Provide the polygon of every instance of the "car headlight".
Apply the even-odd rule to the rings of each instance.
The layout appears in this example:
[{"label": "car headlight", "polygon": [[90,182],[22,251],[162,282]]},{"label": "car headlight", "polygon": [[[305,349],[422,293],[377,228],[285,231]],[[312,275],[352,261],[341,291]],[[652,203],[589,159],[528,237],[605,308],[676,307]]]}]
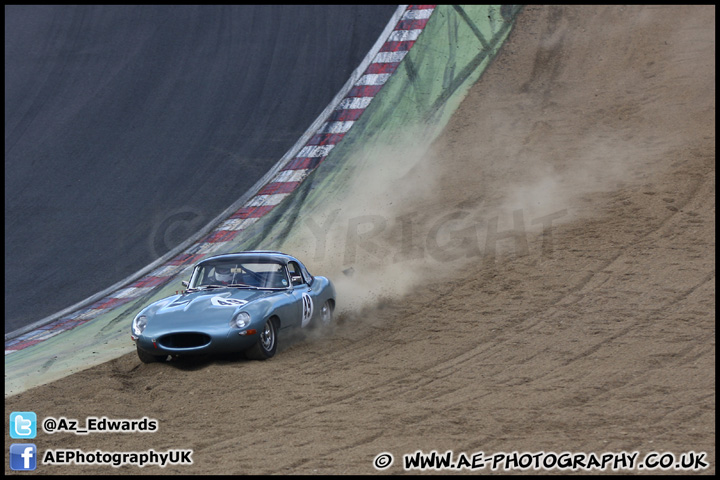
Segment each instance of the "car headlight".
[{"label": "car headlight", "polygon": [[132,326],[132,331],[136,336],[140,336],[146,327],[147,325],[147,317],[144,315],[137,315],[133,321]]},{"label": "car headlight", "polygon": [[251,319],[250,315],[246,312],[240,312],[230,321],[230,327],[243,328],[247,327],[250,323]]}]

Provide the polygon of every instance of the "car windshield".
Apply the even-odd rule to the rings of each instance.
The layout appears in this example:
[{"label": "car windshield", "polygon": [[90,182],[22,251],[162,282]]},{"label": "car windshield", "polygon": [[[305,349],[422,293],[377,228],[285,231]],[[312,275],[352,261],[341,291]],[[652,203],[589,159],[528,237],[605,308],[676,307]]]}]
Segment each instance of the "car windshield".
[{"label": "car windshield", "polygon": [[260,288],[287,288],[289,284],[285,266],[281,263],[270,261],[237,261],[223,260],[197,266],[193,273],[189,287],[191,289],[213,288],[226,286]]}]

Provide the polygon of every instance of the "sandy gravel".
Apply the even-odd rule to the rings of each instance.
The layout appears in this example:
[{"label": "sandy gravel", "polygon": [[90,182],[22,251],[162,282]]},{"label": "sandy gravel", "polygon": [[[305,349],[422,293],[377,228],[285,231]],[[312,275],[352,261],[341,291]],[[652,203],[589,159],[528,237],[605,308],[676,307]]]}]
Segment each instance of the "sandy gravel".
[{"label": "sandy gravel", "polygon": [[[159,420],[159,432],[143,434],[39,435],[35,442],[41,452],[49,448],[119,451],[192,449],[194,465],[169,467],[41,466],[36,473],[65,474],[176,474],[374,474],[373,458],[382,451],[394,454],[395,464],[384,472],[402,474],[401,455],[416,452],[622,452],[706,452],[707,473],[715,472],[715,7],[587,6],[527,6],[498,58],[471,91],[442,136],[407,178],[432,173],[433,182],[413,199],[397,198],[393,215],[412,214],[417,259],[375,269],[378,281],[405,282],[407,295],[389,295],[342,311],[342,323],[326,337],[285,339],[277,356],[268,362],[215,359],[144,365],[134,353],[5,400],[7,433],[9,412],[32,409],[42,416],[136,418],[145,416]],[[402,237],[401,227],[388,230],[388,243]]]}]

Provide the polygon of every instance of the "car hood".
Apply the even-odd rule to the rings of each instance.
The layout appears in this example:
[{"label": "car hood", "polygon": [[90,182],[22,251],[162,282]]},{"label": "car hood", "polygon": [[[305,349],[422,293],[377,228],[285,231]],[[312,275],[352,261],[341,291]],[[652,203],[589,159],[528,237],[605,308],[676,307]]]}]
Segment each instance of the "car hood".
[{"label": "car hood", "polygon": [[227,323],[238,310],[249,303],[278,293],[273,291],[229,287],[220,289],[214,289],[184,294],[174,298],[169,302],[162,304],[149,315],[148,327],[171,327],[175,329],[197,328],[202,325],[210,325],[218,322]]}]

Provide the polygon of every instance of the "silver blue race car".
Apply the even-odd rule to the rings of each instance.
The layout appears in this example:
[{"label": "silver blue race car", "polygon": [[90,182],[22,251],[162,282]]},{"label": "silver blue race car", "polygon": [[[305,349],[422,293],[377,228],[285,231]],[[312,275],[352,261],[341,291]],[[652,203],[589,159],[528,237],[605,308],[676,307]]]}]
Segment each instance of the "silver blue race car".
[{"label": "silver blue race car", "polygon": [[247,358],[262,360],[270,358],[276,353],[279,331],[295,328],[327,327],[332,324],[335,305],[335,290],[331,281],[323,276],[312,276],[301,262],[292,256],[280,252],[262,251],[250,251],[209,257],[195,266],[189,282],[182,282],[186,289],[179,294],[155,302],[141,310],[132,321],[131,338],[135,342],[139,359],[145,363],[165,360],[168,356],[242,352]]}]

